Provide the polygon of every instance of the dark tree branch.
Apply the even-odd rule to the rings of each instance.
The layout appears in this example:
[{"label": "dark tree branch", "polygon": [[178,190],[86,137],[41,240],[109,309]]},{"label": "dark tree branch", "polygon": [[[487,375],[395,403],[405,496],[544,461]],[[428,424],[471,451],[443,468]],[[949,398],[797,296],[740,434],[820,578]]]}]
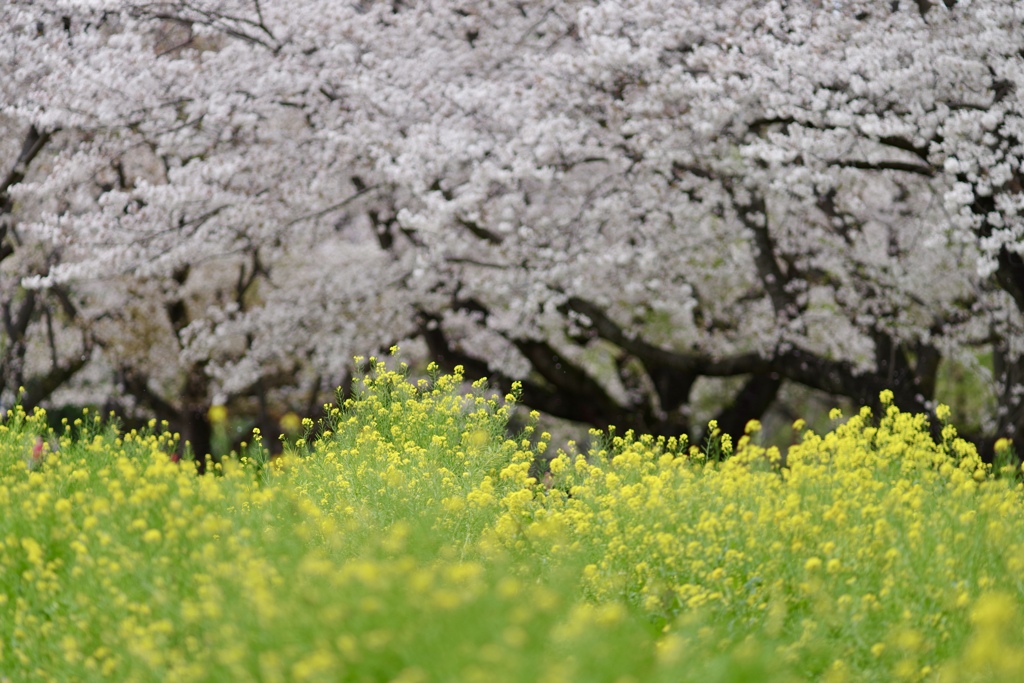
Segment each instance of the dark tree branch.
[{"label": "dark tree branch", "polygon": [[1012,253],[1005,246],[1000,249],[997,259],[996,279],[1001,288],[1011,295],[1019,310],[1024,314],[1024,263],[1020,254]]},{"label": "dark tree branch", "polygon": [[43,132],[31,125],[25,135],[20,152],[14,164],[0,183],[0,263],[12,254],[15,248],[14,242],[13,227],[10,216],[13,210],[13,200],[10,194],[10,189],[15,185],[23,181],[30,165],[49,141],[55,131]]},{"label": "dark tree branch", "polygon": [[646,365],[670,369],[687,374],[697,374],[707,376],[729,376],[753,372],[763,364],[764,360],[756,354],[742,354],[737,356],[724,358],[714,358],[704,353],[687,353],[664,349],[651,344],[642,339],[639,335],[629,333],[597,306],[579,297],[570,297],[566,304],[568,309],[586,317],[596,334],[640,359]]},{"label": "dark tree branch", "polygon": [[933,177],[937,174],[933,167],[912,163],[892,160],[888,161],[874,162],[859,160],[834,160],[829,163],[833,166],[844,168],[854,168],[863,170],[876,171],[892,170],[920,175],[927,177]]},{"label": "dark tree branch", "polygon": [[164,399],[156,392],[150,389],[148,377],[135,369],[127,367],[122,367],[120,373],[120,384],[124,391],[146,406],[162,419],[166,419],[170,422],[175,421],[180,417],[180,409]]},{"label": "dark tree branch", "polygon": [[[596,382],[578,379],[578,392],[568,392],[560,388],[550,380],[554,380],[564,385],[566,380],[558,378],[557,374],[561,369],[555,368],[550,356],[547,360],[537,357],[541,365],[547,369],[550,377],[543,384],[527,379],[519,381],[522,390],[522,400],[525,405],[563,419],[581,422],[605,429],[611,425],[629,425],[634,423],[636,415],[633,409],[617,405]],[[467,379],[473,380],[485,378],[502,390],[508,392],[514,380],[499,371],[492,371],[486,362],[461,350],[444,332],[436,315],[426,312],[420,312],[420,333],[427,345],[431,356],[439,365],[449,370],[456,365],[462,365]],[[539,356],[544,350],[542,346],[526,350]],[[579,368],[567,369],[567,374],[579,372]],[[598,393],[593,395],[588,390],[592,388]]]},{"label": "dark tree branch", "polygon": [[585,371],[566,358],[545,341],[514,339],[509,339],[529,361],[533,367],[554,389],[553,394],[563,398],[560,402],[567,400],[566,404],[562,405],[559,413],[563,416],[580,413],[577,403],[584,401],[589,402],[588,413],[593,410],[609,415],[635,413],[640,406],[623,406],[610,396],[603,386]]},{"label": "dark tree branch", "polygon": [[500,245],[504,241],[501,236],[481,226],[475,222],[460,217],[456,219],[459,224],[465,228],[476,237],[491,244]]},{"label": "dark tree branch", "polygon": [[181,334],[190,321],[187,312],[187,308],[181,290],[187,279],[191,270],[190,265],[184,265],[175,270],[171,278],[177,287],[173,297],[164,306],[170,323],[177,339],[181,341]]},{"label": "dark tree branch", "polygon": [[[759,418],[765,413],[775,400],[782,385],[783,381],[778,374],[771,373],[766,375],[762,374],[753,375],[744,385],[728,405],[715,416],[718,426],[725,434],[738,435],[742,434],[746,425],[749,420]],[[699,438],[699,443],[703,443],[708,436],[706,429]]]},{"label": "dark tree branch", "polygon": [[352,203],[361,197],[378,189],[378,186],[368,186],[357,187],[357,191],[344,199],[334,204],[311,213],[300,216],[284,224],[281,228],[288,228],[296,224],[307,221],[316,220],[341,209]]},{"label": "dark tree branch", "polygon": [[689,402],[691,390],[699,375],[694,372],[685,372],[653,363],[643,363],[657,394],[660,406],[661,419],[679,424],[678,432],[686,432],[689,428],[689,420],[681,415],[680,409]]},{"label": "dark tree branch", "polygon": [[894,136],[884,136],[877,139],[881,144],[906,151],[912,153],[926,163],[928,162],[928,147],[915,145],[910,141],[905,138]]},{"label": "dark tree branch", "polygon": [[4,302],[3,309],[3,319],[5,331],[9,340],[23,340],[33,316],[36,311],[37,295],[35,291],[29,290],[24,292],[24,296],[16,312],[12,312],[13,301]]},{"label": "dark tree branch", "polygon": [[742,223],[751,233],[754,239],[754,260],[760,279],[768,294],[777,317],[781,320],[789,319],[796,311],[795,303],[785,289],[788,278],[783,272],[775,256],[775,247],[769,231],[767,207],[763,198],[759,195],[753,195],[749,203],[743,204],[737,202],[730,183],[724,183],[725,187],[733,197],[733,204]]},{"label": "dark tree branch", "polygon": [[24,405],[37,405],[48,398],[52,393],[67,382],[80,370],[84,367],[89,360],[91,354],[87,351],[73,358],[65,364],[54,366],[44,375],[32,378],[24,383],[26,391],[23,398]]},{"label": "dark tree branch", "polygon": [[[203,11],[190,6],[186,3],[181,3],[177,6],[173,3],[162,2],[136,8],[134,15],[138,18],[154,19],[179,24],[191,30],[194,24],[204,25],[220,31],[229,36],[264,47],[272,52],[277,52],[281,47],[274,35],[262,22],[261,17],[256,21],[213,11]],[[175,10],[182,11],[186,16],[174,14]],[[190,10],[194,15],[188,16]],[[250,34],[249,29],[254,29]],[[266,38],[259,36],[263,34]]]},{"label": "dark tree branch", "polygon": [[0,184],[0,212],[6,213],[10,211],[10,201],[9,192],[10,188],[24,180],[28,168],[52,137],[56,131],[40,131],[32,124],[26,133],[19,155],[11,169]]}]

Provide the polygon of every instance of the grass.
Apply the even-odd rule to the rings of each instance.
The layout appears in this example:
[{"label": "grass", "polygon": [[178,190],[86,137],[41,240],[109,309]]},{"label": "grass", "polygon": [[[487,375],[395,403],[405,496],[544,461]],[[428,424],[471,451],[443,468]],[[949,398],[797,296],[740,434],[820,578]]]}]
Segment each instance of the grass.
[{"label": "grass", "polygon": [[1016,681],[1024,679],[1022,488],[1008,470],[998,477],[947,424],[940,444],[932,441],[925,418],[889,406],[881,417],[864,409],[822,436],[795,424],[800,442],[785,452],[758,446],[758,424],[734,440],[720,433],[701,446],[635,434],[595,434],[590,452],[578,454],[571,443],[553,453],[547,436],[528,427],[514,439],[504,434],[514,396],[494,397],[480,383],[464,394],[459,374],[412,381],[376,362],[351,399],[329,408],[323,421],[281,458],[268,460],[259,435],[242,460],[225,460],[204,477],[171,458],[174,436],[151,431],[121,433],[115,424],[87,414],[52,433],[42,412],[10,411],[0,433],[0,681],[562,681]]}]

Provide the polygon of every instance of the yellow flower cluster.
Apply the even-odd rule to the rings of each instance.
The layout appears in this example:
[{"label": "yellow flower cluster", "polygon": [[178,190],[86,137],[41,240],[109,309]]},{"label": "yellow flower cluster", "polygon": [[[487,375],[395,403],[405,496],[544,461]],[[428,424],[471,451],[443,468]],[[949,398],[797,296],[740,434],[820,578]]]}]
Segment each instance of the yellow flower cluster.
[{"label": "yellow flower cluster", "polygon": [[[26,415],[17,407],[0,427],[0,662],[0,680],[35,681],[546,681],[587,680],[611,662],[621,671],[642,670],[653,650],[633,647],[644,634],[636,620],[606,618],[598,628],[578,628],[587,615],[573,610],[573,592],[541,580],[540,573],[479,552],[476,542],[509,491],[533,484],[527,473],[534,454],[528,441],[503,438],[510,405],[487,393],[482,383],[463,395],[461,373],[413,383],[377,364],[352,401],[330,409],[313,448],[268,462],[227,460],[198,477],[190,464],[173,462],[174,435],[119,431],[87,416],[55,434],[47,430],[45,412]],[[594,658],[573,662],[564,652],[618,642]]]},{"label": "yellow flower cluster", "polygon": [[373,358],[352,399],[328,408],[315,442],[274,460],[226,459],[204,477],[172,459],[174,434],[120,430],[88,413],[54,433],[41,412],[10,411],[0,432],[0,681],[441,681],[1022,680],[1024,668],[1020,573],[1024,568],[1022,490],[1011,476],[997,477],[947,423],[937,444],[924,417],[902,413],[889,401],[878,419],[865,409],[822,437],[809,431],[787,453],[758,445],[760,425],[752,421],[734,444],[716,435],[714,457],[680,439],[598,434],[585,454],[572,443],[546,456],[551,437],[529,427],[513,438],[505,432],[516,391],[502,399],[477,382],[466,392],[461,370],[413,382]]},{"label": "yellow flower cluster", "polygon": [[[505,547],[581,563],[582,591],[595,603],[619,601],[639,609],[664,630],[659,644],[664,657],[679,662],[721,654],[736,657],[754,646],[785,664],[800,678],[836,680],[972,680],[1024,680],[1024,634],[1017,623],[1022,592],[1019,576],[1024,564],[1024,516],[1022,488],[1013,477],[998,479],[950,424],[944,425],[941,444],[933,442],[925,416],[901,413],[883,391],[884,415],[876,421],[867,407],[823,437],[809,431],[786,454],[755,444],[759,424],[749,424],[731,457],[721,463],[669,441],[629,433],[583,455],[561,451],[550,463],[551,487],[525,504],[518,492],[508,495],[492,531]],[[1004,626],[996,640],[989,622]]]}]

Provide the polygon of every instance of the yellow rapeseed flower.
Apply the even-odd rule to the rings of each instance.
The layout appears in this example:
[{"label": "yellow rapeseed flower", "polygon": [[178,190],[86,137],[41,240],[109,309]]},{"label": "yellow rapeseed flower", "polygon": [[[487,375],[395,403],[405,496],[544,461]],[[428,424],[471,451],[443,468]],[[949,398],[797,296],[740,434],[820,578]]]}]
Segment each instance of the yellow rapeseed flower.
[{"label": "yellow rapeseed flower", "polygon": [[212,405],[207,412],[207,417],[211,424],[216,425],[224,424],[227,420],[228,416],[228,411],[225,405]]},{"label": "yellow rapeseed flower", "polygon": [[298,432],[302,429],[304,421],[294,412],[289,411],[280,418],[279,424],[282,430],[287,434],[294,434]]}]

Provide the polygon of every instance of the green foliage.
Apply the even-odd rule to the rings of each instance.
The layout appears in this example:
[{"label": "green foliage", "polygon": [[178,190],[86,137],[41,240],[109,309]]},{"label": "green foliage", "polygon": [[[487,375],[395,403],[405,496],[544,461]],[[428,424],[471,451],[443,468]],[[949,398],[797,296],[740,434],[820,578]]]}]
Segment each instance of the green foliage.
[{"label": "green foliage", "polygon": [[1024,568],[1022,490],[1013,477],[997,478],[948,424],[941,443],[932,442],[925,419],[890,406],[878,418],[865,409],[823,436],[808,430],[788,452],[758,446],[757,422],[735,441],[715,432],[703,450],[680,441],[631,433],[598,435],[588,453],[558,450],[539,483],[530,470],[551,439],[530,426],[513,439],[504,433],[515,396],[495,397],[479,382],[464,394],[461,373],[412,382],[373,359],[351,398],[334,407],[281,457],[271,459],[257,434],[241,460],[225,459],[206,477],[170,457],[175,445],[169,434],[129,431],[88,415],[52,432],[43,413],[10,412],[0,432],[0,681],[580,681],[1019,680],[1024,671],[1020,573]]},{"label": "green foliage", "polygon": [[948,404],[959,419],[961,428],[971,433],[982,434],[990,430],[991,426],[986,424],[996,412],[998,403],[993,376],[993,358],[990,352],[976,354],[973,358],[962,361],[951,359],[944,359],[940,365],[936,381],[935,395],[938,400]]}]

